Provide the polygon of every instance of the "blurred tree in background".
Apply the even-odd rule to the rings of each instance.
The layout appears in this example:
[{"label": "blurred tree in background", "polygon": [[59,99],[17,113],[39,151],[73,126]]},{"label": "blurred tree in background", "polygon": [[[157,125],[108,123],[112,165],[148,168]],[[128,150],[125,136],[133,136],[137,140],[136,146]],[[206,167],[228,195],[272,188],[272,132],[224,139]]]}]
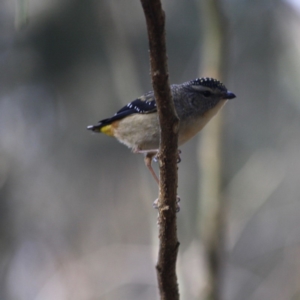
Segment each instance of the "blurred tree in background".
[{"label": "blurred tree in background", "polygon": [[[139,1],[70,1],[29,1],[21,8],[11,1],[3,0],[0,4],[0,66],[0,215],[0,299],[60,300],[69,299],[154,299],[158,297],[154,266],[156,261],[157,241],[156,213],[152,208],[152,202],[157,196],[157,187],[145,168],[142,156],[132,154],[122,145],[104,135],[94,135],[86,131],[86,126],[110,115],[122,106],[151,88],[149,72],[148,45],[145,22]],[[300,168],[299,151],[300,147],[299,54],[300,11],[297,2],[278,0],[247,1],[223,0],[223,9],[228,20],[228,54],[226,86],[239,97],[224,107],[221,142],[221,198],[225,200],[224,241],[225,248],[222,255],[220,293],[225,300],[300,299],[300,217]],[[199,234],[199,184],[201,178],[197,163],[197,138],[182,147],[182,162],[179,166],[179,194],[182,200],[178,217],[180,246],[178,272],[182,299],[201,299],[207,285],[203,248]],[[167,42],[171,83],[180,83],[199,76],[203,36],[200,26],[201,8],[198,1],[165,1],[163,5],[167,16]]]}]

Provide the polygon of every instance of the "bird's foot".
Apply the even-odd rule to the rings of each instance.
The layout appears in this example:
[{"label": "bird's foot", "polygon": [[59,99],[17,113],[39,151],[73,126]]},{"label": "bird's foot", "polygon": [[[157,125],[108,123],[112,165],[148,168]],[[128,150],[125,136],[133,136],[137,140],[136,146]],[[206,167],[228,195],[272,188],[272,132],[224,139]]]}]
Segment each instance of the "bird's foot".
[{"label": "bird's foot", "polygon": [[178,149],[177,158],[177,163],[178,165],[181,161],[181,156],[180,158],[181,151],[182,150]]},{"label": "bird's foot", "polygon": [[176,199],[176,212],[178,213],[180,210],[180,204],[179,204],[181,200],[179,196],[177,194]]},{"label": "bird's foot", "polygon": [[158,199],[159,201],[158,197],[153,203],[152,205],[154,209],[158,209],[159,208],[158,205]]}]

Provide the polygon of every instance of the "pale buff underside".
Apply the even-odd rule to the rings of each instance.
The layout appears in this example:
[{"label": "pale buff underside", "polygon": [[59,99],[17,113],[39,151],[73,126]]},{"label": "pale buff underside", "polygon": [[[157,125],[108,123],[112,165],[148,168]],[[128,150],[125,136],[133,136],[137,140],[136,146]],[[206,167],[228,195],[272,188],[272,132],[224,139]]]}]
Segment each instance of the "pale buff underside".
[{"label": "pale buff underside", "polygon": [[[134,114],[123,119],[118,122],[118,126],[114,130],[114,136],[122,143],[135,150],[149,150],[158,149],[159,145],[159,129],[157,113],[152,113],[148,114]],[[204,114],[200,117],[189,120],[181,120],[180,125],[178,146],[182,145],[196,135],[224,105],[228,100],[221,100],[216,106]]]}]

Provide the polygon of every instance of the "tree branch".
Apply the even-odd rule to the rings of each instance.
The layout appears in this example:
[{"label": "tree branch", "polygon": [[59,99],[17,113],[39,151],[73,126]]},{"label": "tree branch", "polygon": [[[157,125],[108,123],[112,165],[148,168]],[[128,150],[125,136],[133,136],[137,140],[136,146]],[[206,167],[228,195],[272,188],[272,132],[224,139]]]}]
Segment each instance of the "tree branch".
[{"label": "tree branch", "polygon": [[179,295],[176,272],[176,262],[179,244],[177,237],[176,214],[177,180],[177,165],[178,131],[179,121],[174,108],[169,82],[165,38],[165,15],[160,0],[141,0],[142,5],[146,19],[149,41],[152,84],[156,100],[161,133],[159,156],[160,177],[159,194],[159,250],[158,261],[156,266],[159,289],[161,299],[168,300],[175,300],[179,299]]}]

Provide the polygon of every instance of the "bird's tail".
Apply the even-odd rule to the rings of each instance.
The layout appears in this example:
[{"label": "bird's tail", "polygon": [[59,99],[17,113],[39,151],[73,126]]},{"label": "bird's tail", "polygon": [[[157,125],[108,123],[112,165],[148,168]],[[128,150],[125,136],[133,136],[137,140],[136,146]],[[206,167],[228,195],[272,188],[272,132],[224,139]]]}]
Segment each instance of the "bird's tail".
[{"label": "bird's tail", "polygon": [[87,130],[90,130],[96,132],[101,132],[101,129],[102,125],[100,124],[96,124],[98,125],[91,125],[87,126]]},{"label": "bird's tail", "polygon": [[103,133],[109,136],[113,136],[113,129],[111,125],[112,124],[106,124],[100,123],[96,125],[91,125],[87,126],[87,129],[92,131],[94,132],[98,132]]}]

